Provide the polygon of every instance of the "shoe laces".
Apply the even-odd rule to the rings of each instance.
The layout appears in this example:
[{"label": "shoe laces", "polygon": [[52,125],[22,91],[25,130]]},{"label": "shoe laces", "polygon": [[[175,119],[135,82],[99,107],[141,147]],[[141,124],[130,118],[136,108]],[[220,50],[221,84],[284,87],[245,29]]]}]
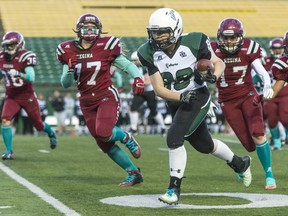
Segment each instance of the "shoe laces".
[{"label": "shoe laces", "polygon": [[167,195],[168,193],[168,196],[172,196],[174,193],[175,195],[175,193],[174,189],[167,189],[166,192]]},{"label": "shoe laces", "polygon": [[136,178],[136,174],[127,174],[129,175],[125,178],[125,182],[129,183],[134,182],[132,181]]},{"label": "shoe laces", "polygon": [[125,144],[128,149],[132,152],[133,152],[137,151],[138,147],[135,143],[132,137],[131,136]]}]

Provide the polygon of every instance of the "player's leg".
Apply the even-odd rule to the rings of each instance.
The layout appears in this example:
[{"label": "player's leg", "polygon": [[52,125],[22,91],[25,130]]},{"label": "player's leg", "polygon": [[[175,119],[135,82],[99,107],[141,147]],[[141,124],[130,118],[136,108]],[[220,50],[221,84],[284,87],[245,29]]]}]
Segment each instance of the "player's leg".
[{"label": "player's leg", "polygon": [[270,146],[269,142],[266,137],[265,134],[265,129],[263,117],[262,112],[262,105],[260,104],[259,103],[257,107],[254,103],[253,104],[252,97],[250,97],[242,104],[243,108],[243,113],[245,120],[247,126],[255,144],[256,144],[256,151],[259,159],[262,165],[263,169],[265,173],[266,183],[265,189],[272,190],[272,189],[276,189],[276,184],[275,179],[273,175],[272,168],[272,158]]},{"label": "player's leg", "polygon": [[141,105],[143,104],[144,100],[143,96],[139,95],[134,95],[132,100],[129,113],[130,121],[130,132],[135,135],[137,134],[138,128],[139,113],[138,111]]},{"label": "player's leg", "polygon": [[1,113],[2,125],[1,130],[3,139],[6,149],[2,154],[2,160],[5,160],[14,159],[13,146],[13,136],[12,131],[11,122],[14,116],[19,112],[20,108],[19,104],[15,101],[9,98],[6,98],[3,103],[2,114]]},{"label": "player's leg", "polygon": [[279,118],[278,117],[278,106],[274,98],[272,101],[268,101],[264,103],[264,111],[267,121],[271,136],[273,143],[273,148],[274,150],[278,150],[281,149],[281,144],[280,131],[278,125]]},{"label": "player's leg", "polygon": [[49,138],[50,143],[50,147],[51,149],[55,149],[57,145],[57,140],[55,131],[52,129],[50,125],[42,121],[41,115],[40,114],[39,105],[37,100],[34,96],[34,99],[31,103],[31,100],[22,102],[21,105],[25,110],[27,113],[30,120],[32,124],[36,129],[38,131],[42,131],[46,132]]},{"label": "player's leg", "polygon": [[[119,128],[115,126],[116,121],[114,118],[116,118],[116,114],[111,120],[112,113],[117,110],[117,106],[112,103],[108,102],[103,106],[98,107],[96,114],[94,109],[88,109],[91,111],[89,112],[83,108],[83,113],[85,117],[86,123],[87,121],[87,126],[91,134],[95,139],[98,145],[104,153],[107,153],[110,158],[118,165],[128,173],[128,175],[125,179],[124,182],[120,183],[120,186],[132,186],[136,184],[140,183],[144,180],[140,171],[133,163],[130,159],[126,152],[119,146],[115,144],[115,140],[121,140],[125,139],[126,133]],[[100,129],[101,124],[103,128]],[[109,112],[105,112],[105,110]],[[107,131],[110,130],[110,132]]]},{"label": "player's leg", "polygon": [[252,175],[250,170],[251,164],[251,157],[247,156],[240,157],[233,153],[232,151],[226,144],[219,140],[215,139],[212,140],[211,136],[209,132],[205,121],[202,122],[192,135],[190,135],[187,139],[194,148],[201,153],[207,154],[211,153],[214,156],[222,160],[226,161],[229,166],[235,171],[239,180],[243,181],[243,184],[247,187],[251,185],[252,179]]},{"label": "player's leg", "polygon": [[[278,97],[278,111],[279,119],[282,124],[283,127],[282,128],[284,131],[284,137],[285,143],[283,144],[287,144],[288,142],[288,96]],[[279,127],[280,131],[282,130]],[[280,133],[281,135],[281,132]]]},{"label": "player's leg", "polygon": [[165,127],[164,119],[161,113],[157,111],[157,101],[156,96],[154,92],[155,91],[149,91],[144,94],[146,95],[144,95],[147,102],[147,105],[150,110],[150,114],[154,119],[156,122],[161,128],[161,135],[164,136],[166,135],[166,125]]}]

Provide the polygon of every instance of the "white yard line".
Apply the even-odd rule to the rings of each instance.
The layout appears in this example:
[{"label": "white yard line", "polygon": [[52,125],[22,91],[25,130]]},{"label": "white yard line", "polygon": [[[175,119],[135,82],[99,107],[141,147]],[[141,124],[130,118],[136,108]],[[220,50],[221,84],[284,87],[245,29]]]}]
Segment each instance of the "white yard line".
[{"label": "white yard line", "polygon": [[12,170],[0,162],[0,169],[10,177],[28,189],[39,197],[46,202],[51,205],[60,212],[68,216],[80,216],[80,214],[75,211],[67,206],[65,205],[61,202],[47,193],[37,186],[33,184],[27,180],[20,176]]}]

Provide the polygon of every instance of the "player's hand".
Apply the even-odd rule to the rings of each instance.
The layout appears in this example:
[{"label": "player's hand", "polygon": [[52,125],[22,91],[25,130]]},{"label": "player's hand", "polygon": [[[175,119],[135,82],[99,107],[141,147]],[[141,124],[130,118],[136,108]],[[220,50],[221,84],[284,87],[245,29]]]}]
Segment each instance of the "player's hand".
[{"label": "player's hand", "polygon": [[77,64],[77,58],[71,57],[73,58],[69,58],[68,63],[68,73],[74,73],[76,64]]},{"label": "player's hand", "polygon": [[263,98],[266,100],[272,99],[273,97],[274,92],[271,86],[272,85],[265,85],[263,91]]},{"label": "player's hand", "polygon": [[181,102],[188,104],[189,104],[194,100],[195,100],[197,95],[195,90],[188,90],[190,91],[186,91],[180,94],[180,98]]},{"label": "player's hand", "polygon": [[139,95],[143,94],[144,92],[144,82],[140,77],[136,77],[134,80],[132,87],[133,93]]},{"label": "player's hand", "polygon": [[210,69],[208,69],[208,70],[204,72],[199,72],[196,68],[195,71],[194,70],[196,77],[198,77],[203,81],[211,83],[215,83],[217,79],[217,76],[213,74],[212,70]]},{"label": "player's hand", "polygon": [[20,76],[20,72],[14,69],[12,69],[8,71],[8,74],[12,77],[19,77]]},{"label": "player's hand", "polygon": [[211,101],[209,109],[207,113],[207,115],[211,118],[216,117],[214,110],[215,108],[217,111],[218,107]]}]

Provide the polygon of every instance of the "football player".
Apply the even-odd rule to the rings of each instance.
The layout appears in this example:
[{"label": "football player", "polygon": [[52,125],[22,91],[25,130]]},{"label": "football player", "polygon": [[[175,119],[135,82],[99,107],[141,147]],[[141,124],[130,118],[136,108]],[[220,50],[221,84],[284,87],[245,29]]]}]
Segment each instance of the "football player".
[{"label": "football player", "polygon": [[133,62],[137,67],[141,75],[142,73],[142,76],[143,74],[145,87],[144,88],[144,93],[141,95],[134,95],[132,101],[130,108],[130,122],[131,132],[135,134],[137,133],[137,129],[139,116],[139,112],[138,111],[141,106],[145,102],[147,102],[147,105],[150,111],[149,115],[161,128],[161,134],[163,137],[166,133],[166,127],[164,121],[164,119],[161,113],[157,111],[157,104],[158,102],[152,85],[146,68],[142,66],[137,55],[137,51],[134,51],[131,55],[131,59]]},{"label": "football player", "polygon": [[59,44],[57,50],[57,55],[58,59],[63,66],[63,70],[61,78],[61,83],[64,88],[70,87],[75,81],[80,94],[79,101],[89,131],[102,151],[108,155],[111,159],[123,169],[128,172],[128,176],[119,186],[131,186],[142,182],[143,179],[139,169],[135,166],[126,153],[119,145],[114,142],[118,141],[122,142],[129,150],[134,158],[138,159],[141,155],[140,146],[133,136],[121,130],[116,124],[119,113],[120,102],[118,91],[112,84],[110,69],[112,64],[122,71],[128,72],[134,78],[133,89],[135,94],[142,94],[144,90],[144,83],[140,75],[136,66],[125,58],[121,53],[121,47],[119,38],[112,36],[103,37],[102,25],[99,18],[96,15],[87,13],[80,16],[77,22],[75,32],[77,36],[77,40],[70,40]]},{"label": "football player", "polygon": [[268,190],[276,189],[276,185],[272,170],[272,162],[269,142],[266,138],[262,110],[262,104],[256,102],[259,97],[253,84],[251,72],[252,68],[262,79],[264,84],[263,97],[267,99],[272,98],[273,92],[269,75],[263,66],[261,60],[261,49],[259,44],[252,40],[244,38],[244,30],[242,24],[238,19],[232,18],[228,18],[221,21],[218,28],[217,36],[217,40],[211,43],[213,49],[216,55],[225,62],[226,66],[225,70],[221,77],[217,80],[217,86],[219,94],[218,100],[221,106],[225,118],[228,122],[242,144],[248,152],[256,151],[265,173],[266,184],[265,187]]},{"label": "football player", "polygon": [[[279,123],[283,125],[288,133],[288,86],[286,85],[278,94],[274,99],[268,100],[264,102],[264,113],[267,120],[268,125],[273,143],[273,150],[277,150],[281,149],[281,145],[282,145],[281,141]],[[283,42],[282,38],[273,38],[269,43],[270,56],[264,57],[264,65],[265,69],[269,72],[271,78],[273,76],[271,71],[271,67],[277,58],[281,57],[284,53]]]},{"label": "football player", "polygon": [[[182,35],[183,29],[182,19],[179,13],[172,9],[168,8],[162,8],[153,12],[150,18],[147,29],[148,33],[148,41],[138,49],[138,56],[143,66],[147,67],[151,82],[155,92],[158,96],[166,100],[171,112],[172,118],[172,124],[168,131],[166,140],[169,152],[169,158],[170,182],[165,194],[159,197],[159,200],[168,204],[178,204],[179,200],[181,184],[185,171],[187,159],[187,155],[184,143],[186,139],[198,152],[206,154],[211,154],[216,157],[227,162],[230,167],[243,178],[244,185],[248,187],[251,183],[252,177],[250,170],[250,157],[246,156],[240,157],[234,154],[225,143],[219,140],[213,139],[207,128],[205,118],[209,109],[211,97],[205,81],[215,83],[217,78],[221,75],[225,67],[223,61],[214,55],[210,48],[210,40],[204,33],[193,32]],[[196,63],[199,59],[208,59],[213,62],[215,69],[215,76],[209,70],[206,75],[198,73],[194,68]]]},{"label": "football player", "polygon": [[34,68],[37,63],[37,58],[35,53],[24,48],[25,42],[24,37],[18,32],[12,31],[5,34],[1,43],[2,47],[2,51],[0,53],[0,77],[5,79],[6,94],[5,96],[3,108],[1,116],[2,122],[2,136],[7,150],[2,155],[2,160],[9,160],[14,159],[14,156],[12,144],[12,135],[11,122],[14,117],[22,107],[26,111],[33,125],[37,130],[46,132],[49,137],[51,150],[56,148],[57,141],[54,130],[46,123],[42,121],[38,102],[33,87],[33,83],[35,79],[35,72]]},{"label": "football player", "polygon": [[272,97],[276,97],[279,93],[281,89],[282,90],[287,82],[288,82],[288,63],[287,65],[288,59],[288,31],[284,34],[283,41],[284,55],[276,60],[273,64],[271,69],[273,76],[276,81],[274,85],[273,84],[274,96]]}]

